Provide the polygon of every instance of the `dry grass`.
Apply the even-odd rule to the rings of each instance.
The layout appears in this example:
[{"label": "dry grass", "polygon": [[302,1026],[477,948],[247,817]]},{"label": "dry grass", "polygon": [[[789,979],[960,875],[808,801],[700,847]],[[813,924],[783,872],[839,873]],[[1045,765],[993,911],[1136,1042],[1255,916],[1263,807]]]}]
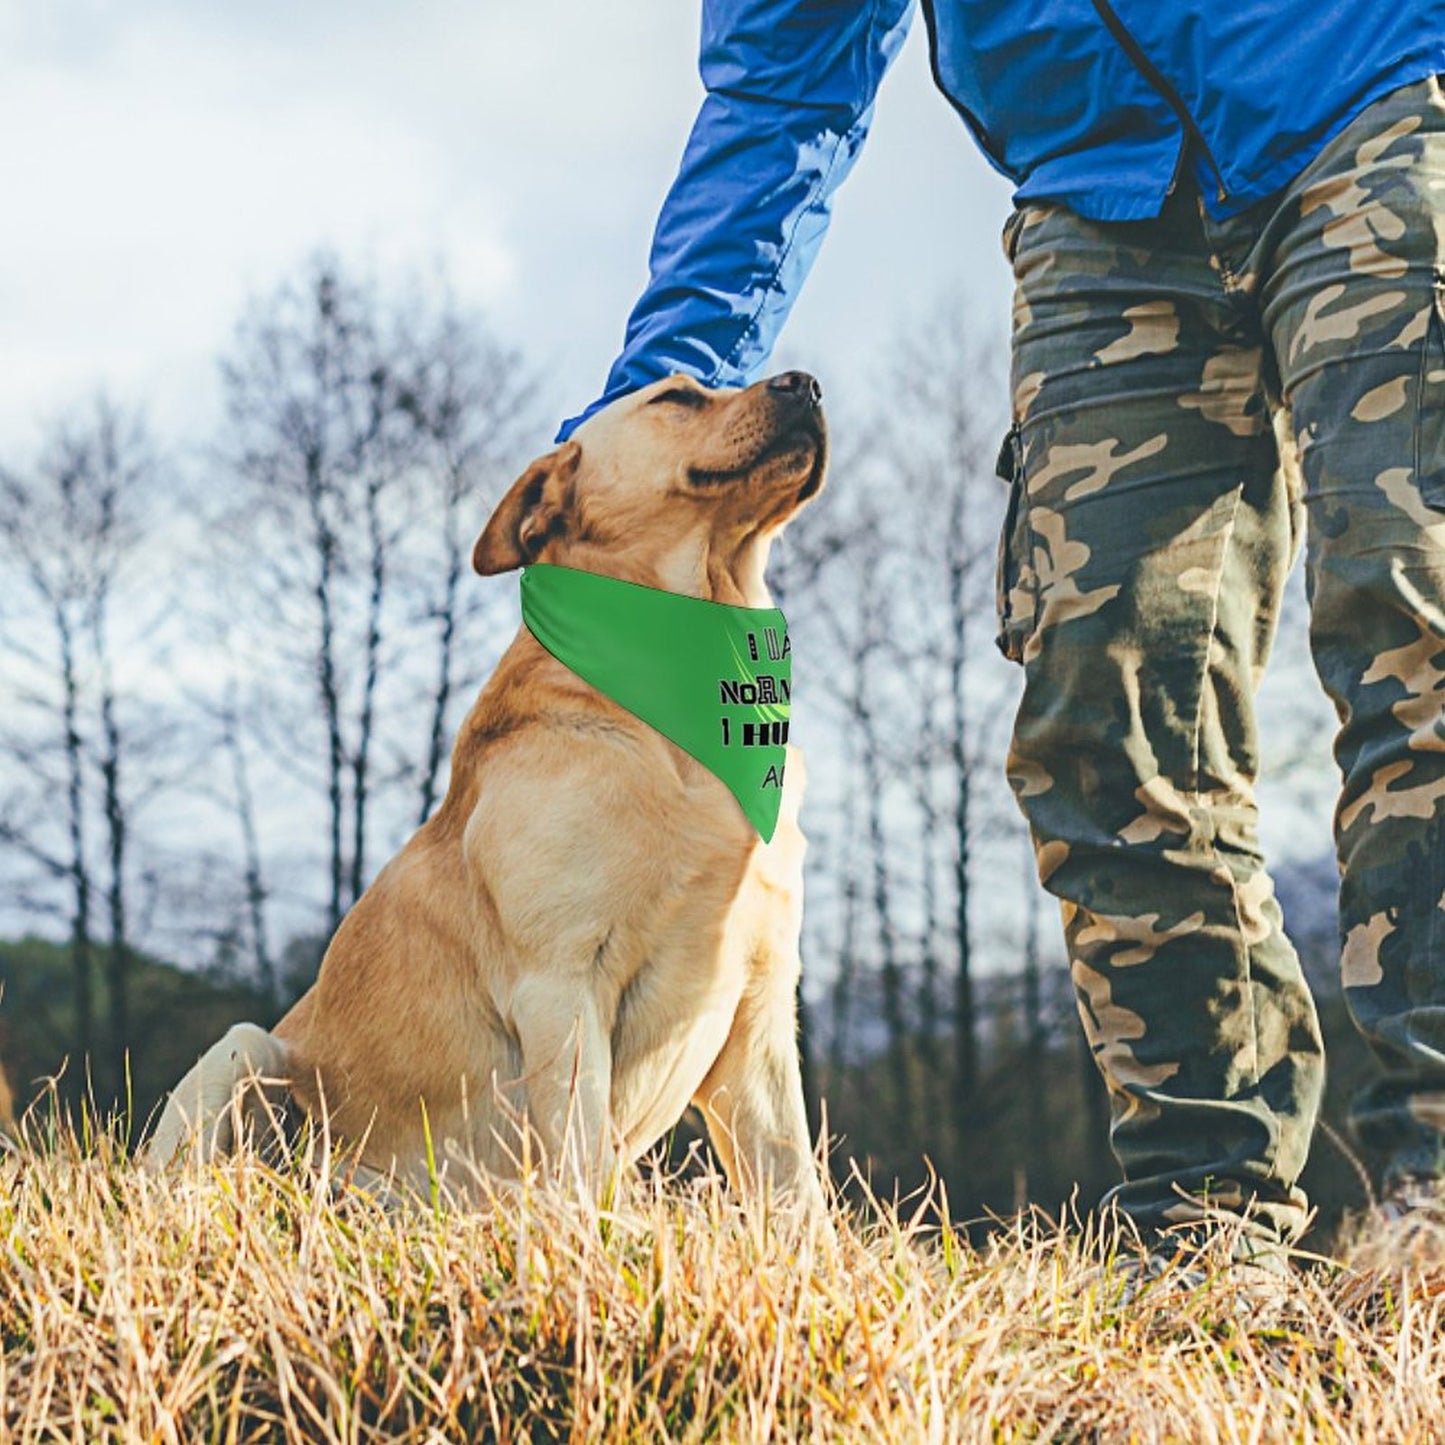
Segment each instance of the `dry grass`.
[{"label": "dry grass", "polygon": [[338,1188],[330,1170],[239,1161],[159,1179],[142,1175],[104,1138],[82,1147],[65,1136],[45,1150],[0,1161],[0,1439],[20,1441],[528,1441],[1379,1440],[1443,1439],[1445,1246],[1426,1239],[1412,1264],[1374,1238],[1368,1267],[1321,1263],[1301,1270],[1272,1310],[1222,1276],[1195,1294],[1120,1304],[1118,1277],[1098,1271],[1099,1240],[1036,1218],[1013,1222],[976,1250],[924,1208],[837,1214],[837,1240],[801,1243],[782,1216],[742,1213],[715,1178],[638,1184],[600,1213],[538,1192],[518,1192],[483,1210],[445,1206],[394,1211]]}]

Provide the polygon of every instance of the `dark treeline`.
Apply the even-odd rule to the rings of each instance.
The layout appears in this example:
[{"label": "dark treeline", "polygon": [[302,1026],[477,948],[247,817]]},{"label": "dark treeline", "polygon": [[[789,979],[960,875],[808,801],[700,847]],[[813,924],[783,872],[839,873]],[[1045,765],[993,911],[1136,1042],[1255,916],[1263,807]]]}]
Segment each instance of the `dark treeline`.
[{"label": "dark treeline", "polygon": [[[138,1119],[230,1017],[273,1020],[309,983],[330,932],[379,867],[445,792],[451,735],[517,623],[515,587],[470,576],[469,546],[495,501],[551,430],[532,367],[434,284],[385,292],[323,256],[250,308],[219,362],[225,415],[202,449],[169,446],[138,412],[95,401],[50,424],[31,457],[0,459],[0,890],[6,931],[36,937],[0,948],[0,1051],[22,1102],[58,1070],[60,1098],[128,1103]],[[834,406],[831,486],[777,548],[771,577],[796,641],[794,737],[809,753],[805,1030],[810,1085],[834,1132],[882,1185],[912,1186],[936,1169],[958,1213],[1096,1195],[1110,1182],[1106,1100],[1079,1030],[1055,910],[1037,886],[1025,833],[1002,776],[1018,678],[993,647],[997,538],[1006,496],[992,469],[1004,423],[1002,368],[955,311],[896,351],[860,409]],[[1298,886],[1292,914],[1322,961],[1330,955],[1333,896]],[[1318,971],[1336,1048],[1336,1097],[1362,1065],[1323,964]],[[1335,1203],[1358,1196],[1348,1165],[1323,1146],[1315,1191]]]}]

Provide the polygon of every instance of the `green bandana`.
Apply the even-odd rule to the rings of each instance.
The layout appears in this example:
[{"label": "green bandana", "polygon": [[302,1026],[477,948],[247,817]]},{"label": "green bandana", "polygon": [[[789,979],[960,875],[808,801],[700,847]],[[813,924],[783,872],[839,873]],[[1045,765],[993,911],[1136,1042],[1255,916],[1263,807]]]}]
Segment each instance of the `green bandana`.
[{"label": "green bandana", "polygon": [[785,619],[778,609],[746,608],[697,599],[565,567],[534,563],[521,573],[522,620],[543,647],[578,676],[678,745],[726,783],[765,842],[773,836],[780,806],[790,711],[791,655]]}]

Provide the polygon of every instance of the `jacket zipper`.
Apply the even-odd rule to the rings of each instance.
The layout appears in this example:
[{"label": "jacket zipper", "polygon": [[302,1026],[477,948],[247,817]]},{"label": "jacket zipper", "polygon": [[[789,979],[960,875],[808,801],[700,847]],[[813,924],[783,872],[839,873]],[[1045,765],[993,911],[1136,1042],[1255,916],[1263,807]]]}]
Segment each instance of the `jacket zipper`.
[{"label": "jacket zipper", "polygon": [[[1150,60],[1115,12],[1108,0],[1092,0],[1094,8],[1116,41],[1143,76],[1161,95],[1175,112],[1190,139],[1197,145],[1213,175],[1216,187],[1215,202],[1222,203],[1230,198],[1220,168],[1206,142],[1201,131],[1178,92],[1154,63]],[[1183,166],[1185,148],[1182,147],[1168,191],[1173,192]]]}]

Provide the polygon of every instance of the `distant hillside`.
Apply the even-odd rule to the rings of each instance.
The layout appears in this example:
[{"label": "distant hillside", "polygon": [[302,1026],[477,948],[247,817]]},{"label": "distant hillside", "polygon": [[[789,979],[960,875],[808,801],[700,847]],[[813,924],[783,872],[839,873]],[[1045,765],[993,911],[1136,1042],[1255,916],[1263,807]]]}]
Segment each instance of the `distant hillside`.
[{"label": "distant hillside", "polygon": [[[232,1023],[244,1019],[271,1023],[271,1010],[258,993],[240,984],[221,983],[142,954],[131,960],[129,1052],[134,1119],[140,1124],[204,1049]],[[74,1058],[75,1020],[70,947],[30,936],[17,940],[0,940],[0,1058],[14,1090],[17,1114],[43,1090],[46,1079],[64,1070],[67,1081],[84,1077],[83,1061]],[[103,1113],[121,1105],[127,1089],[123,1078],[114,1078],[98,1059],[90,1071],[92,1092]],[[96,1012],[94,1041],[103,1052],[108,1037],[102,951],[96,948],[91,967]]]}]

